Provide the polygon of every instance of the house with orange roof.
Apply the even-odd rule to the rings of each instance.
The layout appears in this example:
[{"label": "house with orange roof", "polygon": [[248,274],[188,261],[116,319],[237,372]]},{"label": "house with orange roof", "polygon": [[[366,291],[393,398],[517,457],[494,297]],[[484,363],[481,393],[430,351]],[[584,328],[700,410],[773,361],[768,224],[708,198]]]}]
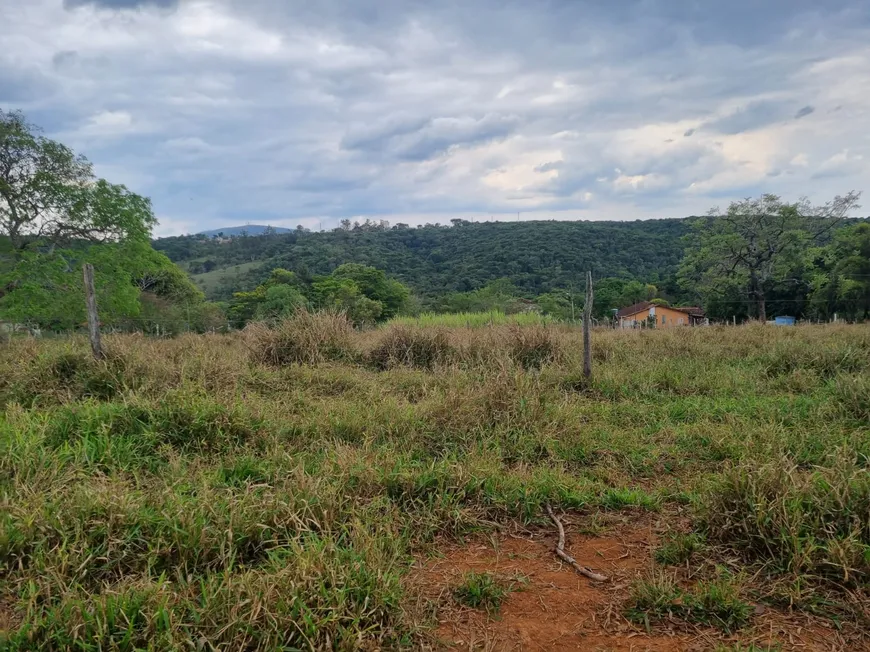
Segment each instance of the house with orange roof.
[{"label": "house with orange roof", "polygon": [[699,307],[671,307],[648,301],[644,301],[621,309],[615,314],[620,328],[641,328],[645,327],[658,328],[669,328],[683,326],[696,326],[708,324],[704,311]]}]

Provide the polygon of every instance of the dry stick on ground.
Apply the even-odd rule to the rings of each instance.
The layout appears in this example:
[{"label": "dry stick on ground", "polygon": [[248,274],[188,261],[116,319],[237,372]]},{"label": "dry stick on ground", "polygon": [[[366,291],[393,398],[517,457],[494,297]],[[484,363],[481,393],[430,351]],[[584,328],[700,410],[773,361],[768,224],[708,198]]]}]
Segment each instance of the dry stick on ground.
[{"label": "dry stick on ground", "polygon": [[554,513],[549,504],[544,505],[548,514],[552,521],[556,524],[559,534],[558,542],[555,551],[556,555],[569,564],[579,573],[593,580],[602,582],[609,580],[606,576],[596,573],[589,569],[578,564],[577,561],[564,550],[565,540],[565,534],[563,526],[561,522]]}]

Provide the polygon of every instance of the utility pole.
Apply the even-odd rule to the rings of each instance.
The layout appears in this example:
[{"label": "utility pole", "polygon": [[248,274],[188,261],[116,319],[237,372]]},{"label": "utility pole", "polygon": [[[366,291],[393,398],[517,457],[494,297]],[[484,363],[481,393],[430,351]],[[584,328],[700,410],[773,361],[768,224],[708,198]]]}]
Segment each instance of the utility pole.
[{"label": "utility pole", "polygon": [[105,357],[101,347],[101,342],[94,281],[94,269],[91,263],[85,263],[83,267],[83,275],[86,298],[86,303],[89,332],[89,338],[94,358],[100,360]]},{"label": "utility pole", "polygon": [[583,322],[583,333],[584,361],[583,374],[585,378],[590,379],[592,371],[591,348],[590,331],[594,292],[593,294],[592,272],[588,270],[586,280],[586,289]]}]

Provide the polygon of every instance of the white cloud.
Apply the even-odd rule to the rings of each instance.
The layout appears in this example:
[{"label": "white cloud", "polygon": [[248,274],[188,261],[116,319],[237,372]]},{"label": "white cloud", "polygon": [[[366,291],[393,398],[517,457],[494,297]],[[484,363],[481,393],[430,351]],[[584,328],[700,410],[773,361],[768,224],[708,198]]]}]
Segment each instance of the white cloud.
[{"label": "white cloud", "polygon": [[741,0],[728,9],[704,3],[682,13],[671,0],[628,0],[606,6],[557,0],[546,11],[533,3],[397,3],[375,10],[349,0],[164,0],[137,5],[132,0],[52,0],[0,3],[0,107],[25,109],[32,120],[94,161],[100,173],[150,195],[167,231],[247,221],[280,224],[365,215],[397,221],[447,221],[457,215],[580,218],[674,216],[701,212],[729,198],[765,191],[823,201],[870,178],[870,12],[859,2],[832,0],[816,13],[787,0],[759,4]]},{"label": "white cloud", "polygon": [[115,133],[127,131],[133,125],[133,119],[131,114],[125,111],[103,111],[92,116],[88,121],[87,128],[95,134],[106,133]]}]

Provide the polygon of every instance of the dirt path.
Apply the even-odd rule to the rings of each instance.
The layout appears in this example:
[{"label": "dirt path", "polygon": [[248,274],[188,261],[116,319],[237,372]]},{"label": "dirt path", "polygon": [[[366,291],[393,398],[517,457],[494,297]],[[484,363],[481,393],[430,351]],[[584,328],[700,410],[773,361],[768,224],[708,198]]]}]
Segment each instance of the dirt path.
[{"label": "dirt path", "polygon": [[[579,650],[640,652],[648,650],[663,651],[732,649],[829,650],[848,649],[844,641],[821,624],[759,608],[751,626],[732,637],[712,628],[695,628],[678,623],[657,623],[650,632],[626,620],[621,613],[632,581],[652,566],[652,553],[657,541],[655,521],[645,518],[614,525],[602,536],[581,536],[570,519],[565,522],[568,538],[566,549],[581,563],[607,575],[611,580],[605,583],[592,582],[558,560],[552,553],[556,532],[540,531],[476,541],[466,544],[441,547],[441,556],[424,561],[411,577],[423,595],[439,604],[437,636],[441,647],[457,650]],[[513,582],[517,590],[511,592],[498,613],[491,617],[483,611],[462,607],[452,599],[452,592],[467,571],[488,572]],[[745,647],[730,647],[739,642]]]}]

